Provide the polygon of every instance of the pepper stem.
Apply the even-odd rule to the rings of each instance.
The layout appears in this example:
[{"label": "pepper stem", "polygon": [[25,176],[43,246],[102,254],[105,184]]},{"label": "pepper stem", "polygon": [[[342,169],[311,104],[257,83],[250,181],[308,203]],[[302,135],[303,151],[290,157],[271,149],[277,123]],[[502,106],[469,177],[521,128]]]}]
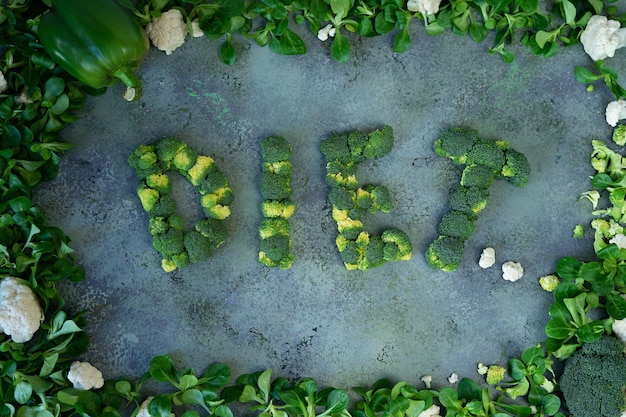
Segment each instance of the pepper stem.
[{"label": "pepper stem", "polygon": [[127,87],[124,97],[127,101],[134,101],[138,100],[141,96],[142,92],[142,87],[141,82],[134,72],[134,71],[127,67],[122,67],[115,70],[111,75],[121,80]]}]

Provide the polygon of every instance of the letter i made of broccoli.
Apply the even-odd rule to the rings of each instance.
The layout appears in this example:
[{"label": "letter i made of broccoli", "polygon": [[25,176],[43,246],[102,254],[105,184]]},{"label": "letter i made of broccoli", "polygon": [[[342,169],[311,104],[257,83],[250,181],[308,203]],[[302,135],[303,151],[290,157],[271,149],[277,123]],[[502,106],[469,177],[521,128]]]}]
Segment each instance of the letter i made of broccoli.
[{"label": "letter i made of broccoli", "polygon": [[530,165],[523,154],[509,147],[508,143],[503,141],[492,141],[480,138],[475,130],[462,127],[453,127],[434,142],[434,150],[438,155],[449,158],[455,163],[464,166],[459,184],[449,194],[449,210],[440,221],[438,228],[439,235],[429,246],[426,252],[426,261],[433,268],[448,272],[456,270],[461,262],[466,242],[474,230],[474,225],[479,213],[486,207],[490,187],[494,180],[506,179],[515,186],[524,187],[528,184]]},{"label": "letter i made of broccoli", "polygon": [[263,200],[261,207],[263,219],[259,227],[260,242],[259,247],[259,263],[271,267],[278,267],[282,269],[290,269],[295,259],[291,249],[290,224],[289,220],[295,209],[295,205],[291,199],[292,189],[291,183],[292,169],[291,159],[292,151],[291,145],[285,138],[278,136],[271,136],[261,141],[262,156],[262,167],[260,179],[260,187]]},{"label": "letter i made of broccoli", "polygon": [[349,270],[367,270],[382,265],[387,261],[409,260],[412,255],[412,246],[409,238],[403,231],[394,228],[384,231],[380,236],[372,235],[365,231],[362,221],[367,214],[379,211],[389,213],[392,209],[389,190],[384,185],[367,185],[360,187],[356,177],[357,168],[360,163],[368,160],[383,157],[392,150],[394,142],[393,130],[389,125],[368,134],[360,131],[354,131],[348,134],[334,134],[321,143],[320,148],[326,159],[326,182],[330,186],[329,201],[332,206],[332,215],[337,224],[339,234],[336,238],[336,245],[345,267]]},{"label": "letter i made of broccoli", "polygon": [[[129,165],[134,168],[140,182],[137,188],[137,193],[143,208],[149,215],[149,231],[153,238],[153,246],[162,256],[161,267],[167,272],[208,259],[217,248],[224,243],[227,237],[227,231],[224,220],[231,214],[229,206],[233,199],[233,193],[225,176],[211,157],[200,155],[185,143],[173,137],[167,137],[152,145],[140,145],[128,158]],[[177,172],[187,179],[198,191],[201,205],[206,217],[197,222],[192,231],[184,231],[182,217],[177,213],[176,202],[170,193],[172,186],[170,178],[166,172],[170,170]]]}]

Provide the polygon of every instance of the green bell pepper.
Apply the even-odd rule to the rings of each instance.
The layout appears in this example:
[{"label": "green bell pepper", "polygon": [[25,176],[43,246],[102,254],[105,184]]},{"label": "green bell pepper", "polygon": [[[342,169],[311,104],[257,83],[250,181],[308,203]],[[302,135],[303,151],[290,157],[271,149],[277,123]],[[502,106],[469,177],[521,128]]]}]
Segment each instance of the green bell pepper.
[{"label": "green bell pepper", "polygon": [[93,88],[104,88],[115,84],[121,80],[128,87],[124,97],[129,101],[137,100],[141,94],[141,83],[134,72],[142,62],[149,50],[149,42],[147,34],[132,14],[115,0],[52,0],[52,9],[41,17],[38,29],[40,41],[44,48],[61,67],[82,83]]}]

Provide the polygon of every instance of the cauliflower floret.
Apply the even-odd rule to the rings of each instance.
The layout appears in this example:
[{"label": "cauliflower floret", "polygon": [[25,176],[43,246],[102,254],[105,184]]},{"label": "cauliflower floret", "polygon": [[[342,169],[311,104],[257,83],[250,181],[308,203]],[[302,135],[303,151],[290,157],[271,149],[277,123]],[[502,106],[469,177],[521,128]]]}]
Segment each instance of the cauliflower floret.
[{"label": "cauliflower floret", "polygon": [[452,373],[448,378],[449,383],[453,384],[459,381],[459,378],[457,374],[456,373]]},{"label": "cauliflower floret", "polygon": [[626,119],[626,101],[620,98],[619,100],[613,101],[608,104],[605,111],[606,122],[611,126],[614,127],[618,124],[619,120]]},{"label": "cauliflower floret", "polygon": [[555,290],[556,288],[560,283],[560,282],[559,278],[555,275],[547,275],[540,277],[539,281],[540,287],[546,291],[551,292]]},{"label": "cauliflower floret", "polygon": [[608,57],[613,57],[616,50],[626,45],[626,29],[621,29],[619,21],[609,20],[606,16],[598,15],[594,15],[590,19],[580,37],[580,39],[586,53],[595,61],[602,60]]},{"label": "cauliflower floret", "polygon": [[74,361],[71,365],[67,376],[69,381],[72,382],[74,388],[81,390],[89,390],[93,388],[101,388],[104,384],[103,374],[96,368],[88,362]]},{"label": "cauliflower floret", "polygon": [[336,31],[335,27],[331,24],[329,24],[324,27],[320,29],[319,30],[317,36],[319,40],[324,41],[328,40],[329,37],[334,37],[336,32]]},{"label": "cauliflower floret", "polygon": [[153,45],[160,50],[165,51],[166,55],[171,55],[173,51],[184,44],[188,31],[187,27],[182,14],[178,9],[170,9],[151,21],[146,27],[146,31]]},{"label": "cauliflower floret", "polygon": [[0,93],[2,93],[7,90],[8,90],[8,83],[2,71],[0,71]]},{"label": "cauliflower floret", "polygon": [[422,14],[422,15],[426,15],[433,14],[438,12],[441,0],[409,0],[407,3],[407,8],[409,11],[418,12]]},{"label": "cauliflower floret", "polygon": [[432,404],[430,407],[418,414],[418,417],[440,417],[439,412],[440,414],[440,408],[437,404]]},{"label": "cauliflower floret", "polygon": [[198,19],[194,19],[191,24],[192,29],[191,31],[191,35],[195,38],[201,37],[204,36],[204,33],[200,27]]},{"label": "cauliflower floret", "polygon": [[426,389],[431,389],[432,380],[432,376],[430,375],[424,375],[421,379],[421,380],[425,385]]},{"label": "cauliflower floret", "polygon": [[13,341],[17,343],[24,343],[30,340],[39,328],[44,317],[42,309],[36,296],[30,287],[21,280],[13,277],[6,277],[0,281],[0,331],[10,336]]},{"label": "cauliflower floret", "polygon": [[621,249],[626,249],[626,235],[622,234],[616,234],[613,238],[609,240],[610,245],[611,244],[615,244]]},{"label": "cauliflower floret", "polygon": [[490,267],[494,265],[496,260],[495,257],[495,251],[493,248],[489,247],[483,250],[480,257],[479,264],[480,267],[485,269]]},{"label": "cauliflower floret", "polygon": [[508,281],[514,282],[520,279],[523,275],[523,269],[520,263],[511,261],[507,261],[502,265],[502,269],[503,273],[502,278]]},{"label": "cauliflower floret", "polygon": [[616,320],[613,322],[612,329],[615,334],[622,342],[626,344],[626,319],[621,319],[623,320]]}]

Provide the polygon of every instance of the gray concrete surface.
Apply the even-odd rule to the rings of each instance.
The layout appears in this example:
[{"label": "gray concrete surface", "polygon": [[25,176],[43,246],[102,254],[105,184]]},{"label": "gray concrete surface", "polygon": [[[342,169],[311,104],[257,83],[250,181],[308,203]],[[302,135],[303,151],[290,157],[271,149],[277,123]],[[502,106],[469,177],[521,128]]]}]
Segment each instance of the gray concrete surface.
[{"label": "gray concrete surface", "polygon": [[[588,225],[590,205],[577,197],[589,188],[591,138],[609,139],[611,130],[604,121],[604,107],[612,96],[602,87],[590,95],[573,77],[574,65],[593,65],[579,46],[564,50],[549,60],[532,56],[522,47],[513,48],[518,58],[510,65],[487,53],[488,45],[450,34],[429,38],[419,26],[412,27],[413,46],[407,54],[393,54],[391,37],[354,40],[352,59],[341,65],[329,58],[328,45],[307,34],[308,54],[298,57],[283,57],[236,37],[238,61],[230,68],[216,60],[219,44],[201,38],[188,43],[169,56],[153,50],[139,71],[145,89],[143,100],[129,105],[121,99],[122,87],[88,100],[82,119],[62,133],[63,139],[76,145],[62,162],[59,178],[37,189],[36,198],[54,224],[65,229],[89,278],[81,285],[63,285],[71,310],[87,309],[92,346],[85,358],[103,370],[106,377],[143,374],[152,356],[169,353],[179,365],[201,370],[216,360],[230,365],[234,375],[270,368],[278,375],[293,378],[311,375],[322,386],[348,387],[371,383],[382,376],[417,383],[422,375],[431,374],[436,387],[446,386],[449,374],[477,378],[477,362],[503,364],[511,356],[543,340],[551,296],[538,286],[538,277],[552,272],[558,259],[565,255],[591,257],[590,238],[574,240],[570,234],[577,223]],[[145,215],[135,194],[137,179],[125,160],[137,145],[154,142],[171,134],[217,160],[228,177],[236,196],[229,221],[230,238],[211,260],[170,274],[161,271],[159,254],[152,248]],[[396,207],[390,215],[375,215],[365,225],[370,232],[394,225],[408,232],[414,245],[414,259],[365,272],[345,270],[334,247],[335,229],[328,204],[320,142],[334,131],[369,130],[385,124],[395,128],[396,144],[391,155],[361,168],[360,181],[388,185]],[[431,270],[423,256],[447,207],[448,190],[460,177],[460,168],[434,154],[431,144],[444,129],[460,124],[476,128],[484,137],[504,140],[527,155],[533,170],[529,187],[520,190],[504,182],[494,183],[487,209],[480,214],[475,233],[468,242],[462,267],[451,274]],[[260,139],[276,134],[285,136],[293,145],[295,215],[292,219],[295,265],[286,272],[257,264],[257,226],[261,219],[259,204]],[[526,274],[514,284],[501,280],[501,263],[510,260],[521,262]],[[486,245],[497,249],[497,265],[485,271],[477,266],[480,253]],[[191,187],[186,187],[178,205],[190,216],[199,210]]]}]

